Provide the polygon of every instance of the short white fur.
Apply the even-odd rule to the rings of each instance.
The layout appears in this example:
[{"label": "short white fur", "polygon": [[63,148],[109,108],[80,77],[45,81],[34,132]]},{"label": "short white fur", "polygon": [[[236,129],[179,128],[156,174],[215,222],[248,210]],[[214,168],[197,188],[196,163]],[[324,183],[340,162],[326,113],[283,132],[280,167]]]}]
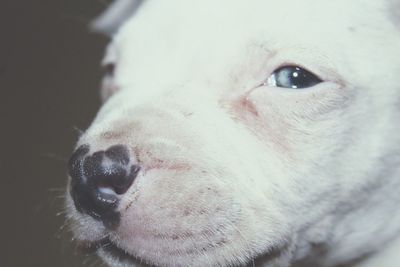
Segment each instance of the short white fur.
[{"label": "short white fur", "polygon": [[[99,255],[112,267],[141,267],[140,261],[158,266],[225,266],[254,264],[265,267],[336,266],[343,264],[362,267],[395,267],[398,261],[400,221],[399,205],[400,201],[400,34],[392,10],[400,4],[390,0],[303,0],[295,1],[249,0],[192,1],[182,0],[155,1],[147,0],[136,10],[134,15],[116,23],[112,16],[97,23],[108,32],[113,32],[109,58],[115,66],[112,92],[104,94],[108,98],[92,124],[77,144],[90,144],[92,152],[116,144],[126,144],[131,150],[131,155],[139,155],[144,168],[123,198],[119,208],[122,216],[119,228],[110,232],[100,223],[76,211],[69,196],[67,202],[73,233],[78,240],[93,242],[107,236],[120,248],[138,260],[123,264],[100,249]],[[287,64],[300,65],[319,76],[324,82],[312,88],[295,90],[266,86],[266,81],[276,68]],[[165,167],[157,169],[150,168],[155,159],[162,161]],[[189,168],[166,168],[182,163]]]}]

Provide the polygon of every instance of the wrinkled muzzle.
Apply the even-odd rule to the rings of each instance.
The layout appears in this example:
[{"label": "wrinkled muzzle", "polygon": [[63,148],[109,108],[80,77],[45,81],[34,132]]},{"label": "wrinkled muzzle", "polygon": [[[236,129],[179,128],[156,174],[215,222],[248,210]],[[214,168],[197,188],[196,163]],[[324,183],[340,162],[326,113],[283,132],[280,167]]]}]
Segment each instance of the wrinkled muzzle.
[{"label": "wrinkled muzzle", "polygon": [[[128,94],[120,93],[107,102],[91,126],[81,138],[69,164],[70,182],[68,204],[76,238],[94,248],[113,266],[122,262],[135,263],[141,261],[151,264],[167,266],[183,266],[225,265],[235,261],[244,264],[262,252],[260,248],[267,238],[278,248],[285,247],[282,236],[283,226],[272,233],[270,229],[264,229],[265,225],[280,219],[276,209],[268,211],[263,203],[270,202],[257,181],[263,178],[260,171],[247,160],[258,157],[260,148],[245,129],[238,126],[234,119],[207,98],[183,98],[167,96],[160,100],[130,103]],[[253,195],[245,194],[251,190]],[[258,224],[253,221],[264,222]]]}]

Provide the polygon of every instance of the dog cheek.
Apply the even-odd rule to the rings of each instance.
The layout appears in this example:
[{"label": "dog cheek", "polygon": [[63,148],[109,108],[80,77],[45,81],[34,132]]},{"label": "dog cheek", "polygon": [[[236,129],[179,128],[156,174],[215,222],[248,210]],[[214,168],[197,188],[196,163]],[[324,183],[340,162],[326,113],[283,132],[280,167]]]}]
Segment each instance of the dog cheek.
[{"label": "dog cheek", "polygon": [[103,103],[113,95],[117,92],[119,91],[119,87],[115,84],[114,79],[111,77],[105,76],[107,77],[104,77],[101,83],[100,92],[100,96]]},{"label": "dog cheek", "polygon": [[261,106],[258,100],[249,96],[242,96],[232,101],[228,111],[233,119],[238,123],[243,125],[250,131],[252,135],[259,139],[266,147],[278,153],[285,158],[291,158],[292,150],[293,149],[290,144],[289,135],[290,130],[292,127],[284,118],[280,113],[273,109],[273,106],[268,104]]}]

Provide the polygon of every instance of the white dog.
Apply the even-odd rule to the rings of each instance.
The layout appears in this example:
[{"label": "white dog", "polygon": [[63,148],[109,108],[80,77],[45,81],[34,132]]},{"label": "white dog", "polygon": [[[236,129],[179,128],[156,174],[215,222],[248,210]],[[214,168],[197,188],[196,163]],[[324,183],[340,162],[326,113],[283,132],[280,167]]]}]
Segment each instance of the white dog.
[{"label": "white dog", "polygon": [[104,61],[107,72],[103,88],[104,105],[93,123],[80,139],[69,164],[70,180],[67,197],[68,216],[75,237],[81,246],[95,250],[111,267],[158,266],[215,266],[314,267],[327,266],[400,267],[400,27],[400,0],[218,0],[187,1],[183,0],[154,1],[119,0],[95,23],[96,27],[108,31],[113,37]]}]

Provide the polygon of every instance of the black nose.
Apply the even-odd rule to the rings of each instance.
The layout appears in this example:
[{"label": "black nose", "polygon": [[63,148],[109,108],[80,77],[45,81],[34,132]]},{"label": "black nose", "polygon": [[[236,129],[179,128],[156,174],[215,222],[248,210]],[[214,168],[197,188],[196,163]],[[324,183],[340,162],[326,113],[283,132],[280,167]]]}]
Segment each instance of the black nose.
[{"label": "black nose", "polygon": [[120,214],[116,211],[120,196],[130,188],[140,169],[139,166],[130,163],[129,153],[126,147],[122,145],[116,145],[111,147],[104,151],[98,151],[88,156],[89,149],[89,145],[81,145],[73,154],[69,161],[68,167],[71,178],[71,185],[70,192],[76,207],[79,212],[86,213],[94,218],[103,222],[106,227],[112,228],[118,225],[120,218]]}]

